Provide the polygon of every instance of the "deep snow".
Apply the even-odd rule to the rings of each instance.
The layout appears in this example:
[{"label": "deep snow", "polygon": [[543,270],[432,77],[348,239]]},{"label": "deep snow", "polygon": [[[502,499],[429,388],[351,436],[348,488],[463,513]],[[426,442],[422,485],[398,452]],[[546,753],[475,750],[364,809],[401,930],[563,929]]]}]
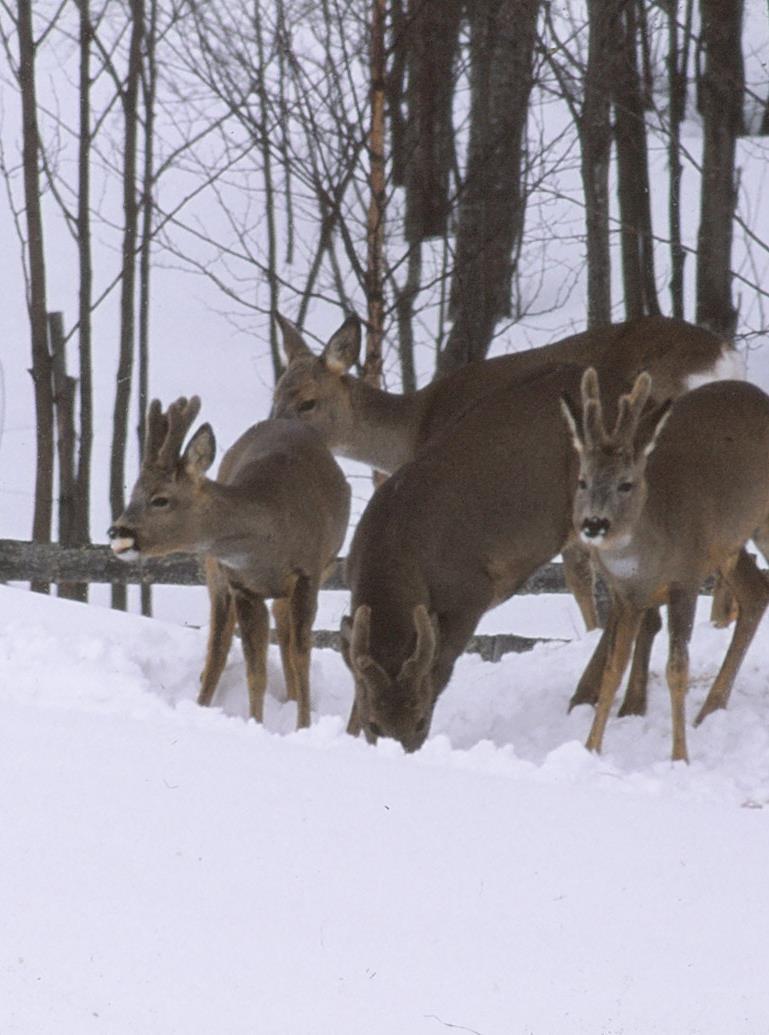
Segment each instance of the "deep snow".
[{"label": "deep snow", "polygon": [[[610,721],[602,759],[581,748],[590,718],[583,708],[567,716],[564,704],[595,640],[594,634],[489,664],[465,655],[436,712],[434,734],[419,755],[406,757],[391,741],[373,749],[343,733],[352,686],[339,656],[316,651],[312,665],[314,725],[293,734],[294,705],[282,702],[277,652],[271,651],[266,730],[245,721],[244,666],[236,643],[223,682],[222,707],[206,711],[193,704],[205,632],[0,588],[0,783],[3,847],[0,857],[0,1032],[7,1033],[274,1033],[278,1035],[423,1035],[451,1031],[499,1035],[756,1035],[769,1030],[766,933],[769,910],[769,692],[759,660],[769,652],[769,620],[764,622],[727,709],[690,733],[691,766],[672,765],[662,637],[653,660],[649,717]],[[692,713],[718,666],[727,634],[699,621],[694,635]]]}]

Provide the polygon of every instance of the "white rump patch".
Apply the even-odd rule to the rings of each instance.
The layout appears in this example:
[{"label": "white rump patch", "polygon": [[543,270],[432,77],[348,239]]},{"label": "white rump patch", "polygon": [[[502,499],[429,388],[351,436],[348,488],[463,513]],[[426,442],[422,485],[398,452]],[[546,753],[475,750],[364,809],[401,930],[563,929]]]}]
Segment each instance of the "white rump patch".
[{"label": "white rump patch", "polygon": [[689,375],[686,379],[687,390],[691,390],[705,384],[722,380],[745,380],[747,373],[745,357],[739,351],[724,344],[721,351],[721,355],[712,368]]}]

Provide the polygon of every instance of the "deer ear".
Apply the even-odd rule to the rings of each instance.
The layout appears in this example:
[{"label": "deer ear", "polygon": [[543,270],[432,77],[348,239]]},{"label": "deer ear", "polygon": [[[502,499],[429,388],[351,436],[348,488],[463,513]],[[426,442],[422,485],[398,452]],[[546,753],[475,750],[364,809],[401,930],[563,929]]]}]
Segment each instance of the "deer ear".
[{"label": "deer ear", "polygon": [[574,447],[579,454],[582,454],[584,450],[584,444],[580,429],[580,418],[575,405],[570,396],[565,392],[561,397],[560,402],[562,413],[569,430]]},{"label": "deer ear", "polygon": [[214,461],[216,450],[216,444],[214,434],[211,427],[208,423],[204,423],[195,433],[188,444],[181,458],[181,463],[186,472],[193,477],[201,477],[209,468]]},{"label": "deer ear", "polygon": [[345,375],[358,359],[361,342],[361,328],[359,318],[354,314],[348,317],[345,321],[329,340],[324,349],[322,357],[325,365],[329,372],[338,376]]},{"label": "deer ear", "polygon": [[637,455],[648,456],[656,446],[658,437],[668,420],[672,411],[673,400],[668,399],[641,417],[634,442],[635,451]]},{"label": "deer ear", "polygon": [[313,355],[296,326],[276,311],[274,315],[282,334],[283,342],[283,349],[289,365],[295,360],[303,356],[309,356]]}]

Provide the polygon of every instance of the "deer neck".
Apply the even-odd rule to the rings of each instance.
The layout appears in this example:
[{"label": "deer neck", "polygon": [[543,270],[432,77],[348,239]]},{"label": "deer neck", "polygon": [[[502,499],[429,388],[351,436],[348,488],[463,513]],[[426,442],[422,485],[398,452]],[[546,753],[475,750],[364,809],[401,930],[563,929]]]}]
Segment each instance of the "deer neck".
[{"label": "deer neck", "polygon": [[427,388],[407,395],[391,393],[373,387],[361,381],[355,381],[350,400],[352,421],[349,432],[339,451],[348,458],[358,460],[386,473],[391,474],[415,455],[418,439],[420,422],[425,408]]},{"label": "deer neck", "polygon": [[267,506],[259,503],[238,487],[207,480],[201,488],[201,498],[197,516],[197,529],[199,537],[199,550],[213,556],[218,560],[232,568],[239,569],[246,567],[253,552],[255,538],[263,537],[268,540],[272,537],[274,521]]}]

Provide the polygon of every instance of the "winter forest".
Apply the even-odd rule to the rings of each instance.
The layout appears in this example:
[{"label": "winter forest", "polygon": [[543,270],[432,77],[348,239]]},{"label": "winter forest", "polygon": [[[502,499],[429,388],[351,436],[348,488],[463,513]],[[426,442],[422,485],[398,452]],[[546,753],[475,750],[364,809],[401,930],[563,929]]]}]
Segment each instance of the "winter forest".
[{"label": "winter forest", "polygon": [[[769,837],[769,519],[769,400],[769,5],[761,0],[0,0],[0,227],[4,280],[0,330],[0,1025],[2,1035],[211,1035],[761,1035],[769,1030],[766,949]],[[604,474],[597,459],[608,442],[625,445],[612,520],[576,510]],[[569,538],[577,526],[594,559],[629,512],[639,554],[607,553],[600,580]],[[152,536],[189,499],[193,512],[169,556],[152,556]],[[256,502],[236,495],[267,456]],[[270,433],[293,443],[270,469]],[[408,595],[430,575],[430,606]]]},{"label": "winter forest", "polygon": [[[144,421],[154,365],[153,280],[160,268],[187,272],[192,293],[203,279],[221,323],[220,351],[234,332],[265,343],[260,362],[266,383],[278,377],[283,362],[272,312],[281,311],[302,328],[354,310],[365,320],[364,379],[403,392],[486,354],[529,345],[532,328],[548,328],[552,336],[658,312],[691,320],[752,348],[766,330],[766,235],[745,166],[764,163],[769,117],[766,61],[767,13],[759,0],[559,3],[439,0],[359,2],[143,3],[3,3],[1,28],[4,47],[2,173],[5,190],[5,264],[18,268],[16,310],[26,301],[28,332],[19,320],[3,359],[33,368],[36,458],[32,539],[79,544],[91,540],[94,405],[112,406],[108,510],[114,516],[124,504],[127,445]],[[94,400],[94,365],[112,369],[111,398]]]}]

